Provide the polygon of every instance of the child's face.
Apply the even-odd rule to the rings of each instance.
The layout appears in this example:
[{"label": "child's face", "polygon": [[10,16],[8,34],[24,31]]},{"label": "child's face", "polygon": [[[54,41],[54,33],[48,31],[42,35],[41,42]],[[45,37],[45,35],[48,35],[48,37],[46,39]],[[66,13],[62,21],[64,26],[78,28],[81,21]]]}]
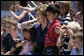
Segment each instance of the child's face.
[{"label": "child's face", "polygon": [[30,36],[31,37],[29,32],[23,32],[25,38],[29,40],[30,40]]},{"label": "child's face", "polygon": [[47,12],[47,17],[50,21],[51,20],[55,19],[56,15],[50,12]]},{"label": "child's face", "polygon": [[36,15],[38,23],[40,23],[41,24],[44,20],[44,18],[40,12],[41,11],[38,11],[36,12],[37,16]]},{"label": "child's face", "polygon": [[78,48],[80,45],[81,41],[77,38],[75,39],[73,39],[73,43],[74,47]]},{"label": "child's face", "polygon": [[11,24],[7,23],[5,25],[5,29],[9,34],[10,32],[10,30]]},{"label": "child's face", "polygon": [[16,27],[15,26],[10,24],[11,23],[6,23],[5,28],[8,33],[12,33],[12,32],[16,31]]}]

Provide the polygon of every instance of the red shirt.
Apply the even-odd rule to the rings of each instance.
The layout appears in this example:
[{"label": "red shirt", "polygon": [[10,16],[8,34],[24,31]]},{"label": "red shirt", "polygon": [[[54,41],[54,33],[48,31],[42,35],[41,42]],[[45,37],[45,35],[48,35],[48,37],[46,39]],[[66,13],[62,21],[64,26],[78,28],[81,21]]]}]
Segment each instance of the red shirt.
[{"label": "red shirt", "polygon": [[60,20],[55,20],[54,22],[50,23],[49,28],[47,32],[47,35],[45,41],[45,47],[52,46],[56,46],[57,39],[59,36],[60,35],[56,33],[54,29],[54,28],[58,26],[59,27],[61,27],[61,25],[59,21]]}]

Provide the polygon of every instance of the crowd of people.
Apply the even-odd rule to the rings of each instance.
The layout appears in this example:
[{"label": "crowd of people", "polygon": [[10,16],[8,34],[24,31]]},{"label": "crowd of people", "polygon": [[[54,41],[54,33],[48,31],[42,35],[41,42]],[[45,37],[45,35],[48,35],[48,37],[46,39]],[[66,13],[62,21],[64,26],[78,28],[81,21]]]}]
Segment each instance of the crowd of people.
[{"label": "crowd of people", "polygon": [[[74,13],[74,11],[72,7],[69,5],[71,5],[71,1],[40,1],[36,2],[38,3],[37,7],[31,8],[27,7],[27,2],[25,1],[15,1],[15,4],[10,5],[9,12],[10,12],[12,16],[14,16],[13,18],[9,16],[4,16],[2,20],[1,21],[1,55],[83,55],[83,2],[81,1],[77,1],[77,6],[78,12],[76,13]],[[30,11],[32,14],[36,19],[34,19],[29,15]],[[13,12],[14,8],[15,7],[17,14],[16,14]]]}]

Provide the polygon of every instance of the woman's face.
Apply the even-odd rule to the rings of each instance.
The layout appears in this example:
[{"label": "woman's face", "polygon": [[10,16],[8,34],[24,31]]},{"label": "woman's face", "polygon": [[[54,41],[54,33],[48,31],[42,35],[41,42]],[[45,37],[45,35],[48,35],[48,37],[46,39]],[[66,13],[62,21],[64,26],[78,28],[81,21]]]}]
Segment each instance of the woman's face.
[{"label": "woman's face", "polygon": [[29,40],[30,40],[30,36],[31,37],[29,32],[23,32],[25,38]]},{"label": "woman's face", "polygon": [[43,20],[44,22],[44,16],[39,12],[41,11],[37,11],[36,14],[37,22],[41,24],[42,24]]}]

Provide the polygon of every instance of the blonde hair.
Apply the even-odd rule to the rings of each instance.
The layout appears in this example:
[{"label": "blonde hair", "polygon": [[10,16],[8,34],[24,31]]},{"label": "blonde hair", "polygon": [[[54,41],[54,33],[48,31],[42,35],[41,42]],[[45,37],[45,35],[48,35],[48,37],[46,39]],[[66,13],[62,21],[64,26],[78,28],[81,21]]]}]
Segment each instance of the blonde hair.
[{"label": "blonde hair", "polygon": [[36,11],[40,11],[40,12],[43,16],[47,17],[46,8],[47,10],[48,5],[44,4],[42,5],[37,7],[35,11],[38,12]]},{"label": "blonde hair", "polygon": [[18,21],[16,19],[9,16],[4,16],[2,22],[2,23],[6,24],[7,23],[14,25],[17,25]]},{"label": "blonde hair", "polygon": [[68,22],[68,23],[66,27],[71,29],[74,30],[81,30],[82,29],[79,23],[74,21],[72,22]]}]

